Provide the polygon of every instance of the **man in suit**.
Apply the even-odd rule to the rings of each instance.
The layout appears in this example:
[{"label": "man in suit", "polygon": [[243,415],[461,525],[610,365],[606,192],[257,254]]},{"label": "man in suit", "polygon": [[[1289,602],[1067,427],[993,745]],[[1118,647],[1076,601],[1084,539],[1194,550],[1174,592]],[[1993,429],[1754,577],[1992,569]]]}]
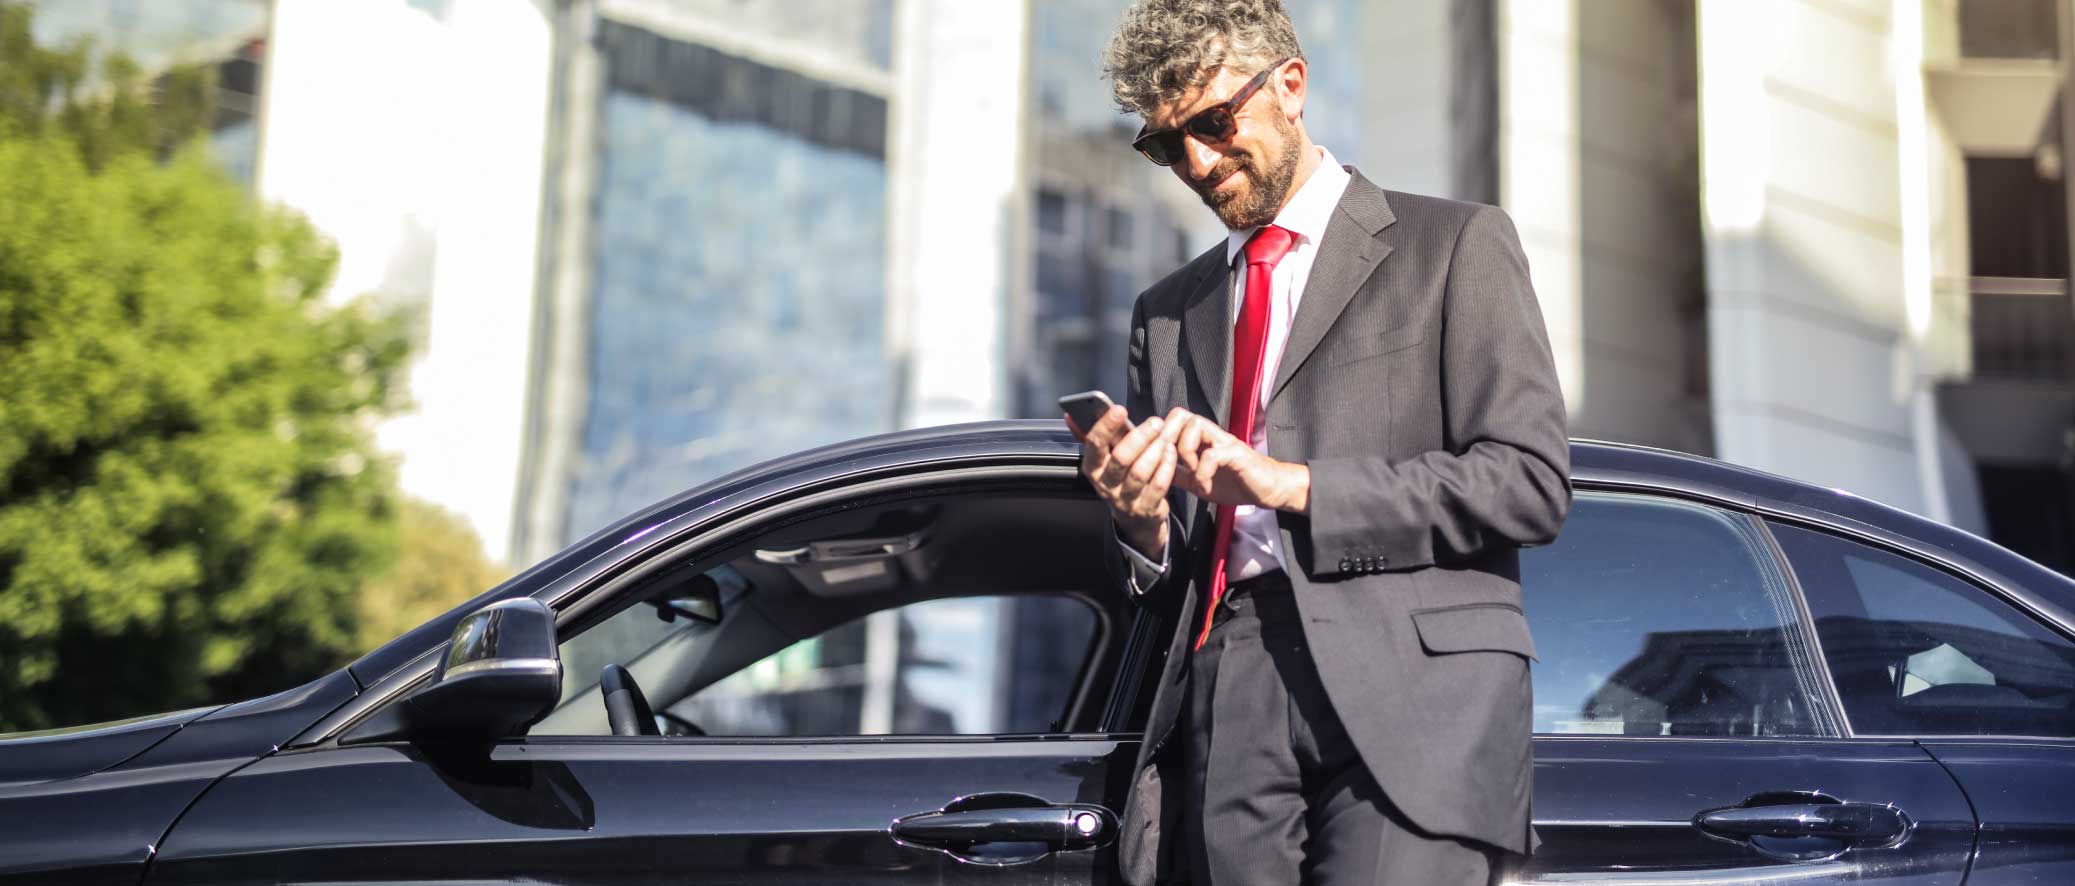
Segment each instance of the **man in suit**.
[{"label": "man in suit", "polygon": [[1105,555],[1126,591],[1176,614],[1119,841],[1120,868],[1131,884],[1486,884],[1509,855],[1531,851],[1531,640],[1522,611],[1518,548],[1554,538],[1570,505],[1565,412],[1543,323],[1514,227],[1498,208],[1382,190],[1309,139],[1303,122],[1309,71],[1279,0],[1137,0],[1104,59],[1119,104],[1145,120],[1137,148],[1201,196],[1231,235],[1140,295],[1130,329],[1127,401],[1084,432],[1082,471],[1110,506],[1116,531]]}]

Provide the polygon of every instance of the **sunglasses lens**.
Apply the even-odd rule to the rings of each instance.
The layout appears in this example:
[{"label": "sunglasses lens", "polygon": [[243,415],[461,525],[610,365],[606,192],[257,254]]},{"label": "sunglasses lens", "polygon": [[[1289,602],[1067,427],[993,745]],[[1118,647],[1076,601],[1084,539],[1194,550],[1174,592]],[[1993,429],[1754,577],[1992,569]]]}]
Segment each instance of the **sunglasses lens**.
[{"label": "sunglasses lens", "polygon": [[1223,107],[1213,107],[1190,119],[1185,125],[1189,133],[1200,140],[1211,143],[1222,143],[1230,139],[1236,131],[1235,120],[1231,112]]},{"label": "sunglasses lens", "polygon": [[1157,165],[1166,166],[1171,165],[1181,159],[1183,134],[1172,130],[1149,135],[1138,142],[1137,147],[1146,157]]}]

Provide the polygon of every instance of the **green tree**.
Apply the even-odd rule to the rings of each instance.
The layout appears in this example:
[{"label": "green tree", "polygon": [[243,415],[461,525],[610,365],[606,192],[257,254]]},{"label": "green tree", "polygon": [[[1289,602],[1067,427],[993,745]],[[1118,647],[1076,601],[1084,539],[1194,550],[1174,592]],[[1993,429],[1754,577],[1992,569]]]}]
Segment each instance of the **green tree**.
[{"label": "green tree", "polygon": [[359,589],[393,563],[399,538],[391,468],[375,454],[367,432],[373,418],[396,408],[407,346],[402,323],[359,306],[328,308],[322,298],[336,254],[302,218],[259,206],[207,162],[190,138],[208,118],[207,104],[150,100],[183,80],[168,73],[143,85],[133,64],[79,47],[48,51],[30,42],[25,8],[0,4],[0,731],[75,723],[244,697],[284,688],[336,666],[358,650]]},{"label": "green tree", "polygon": [[474,530],[460,517],[427,502],[405,498],[399,513],[402,542],[394,568],[367,584],[359,596],[359,647],[369,650],[396,637],[503,581],[511,572],[489,561]]},{"label": "green tree", "polygon": [[215,71],[205,64],[177,64],[148,79],[133,61],[121,53],[102,53],[86,41],[56,48],[37,45],[31,29],[32,7],[19,3],[0,2],[0,120],[26,134],[57,133],[74,142],[89,167],[97,169],[117,155],[142,149],[162,158],[191,141],[207,124],[214,112]]}]

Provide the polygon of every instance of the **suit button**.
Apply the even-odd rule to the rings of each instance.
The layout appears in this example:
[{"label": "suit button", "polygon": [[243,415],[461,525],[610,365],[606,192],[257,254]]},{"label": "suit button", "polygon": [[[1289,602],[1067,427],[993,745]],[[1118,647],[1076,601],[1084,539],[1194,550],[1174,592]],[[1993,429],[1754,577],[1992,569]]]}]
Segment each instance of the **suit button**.
[{"label": "suit button", "polygon": [[1352,571],[1353,567],[1351,559],[1347,558],[1342,558],[1339,562],[1339,571],[1345,572]]}]

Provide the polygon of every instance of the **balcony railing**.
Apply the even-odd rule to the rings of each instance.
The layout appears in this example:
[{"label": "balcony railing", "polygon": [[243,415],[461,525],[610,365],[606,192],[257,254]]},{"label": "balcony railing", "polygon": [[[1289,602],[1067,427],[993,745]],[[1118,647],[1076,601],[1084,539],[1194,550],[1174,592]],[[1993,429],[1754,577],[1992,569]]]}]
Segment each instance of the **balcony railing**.
[{"label": "balcony railing", "polygon": [[1970,320],[1974,377],[2034,381],[2075,382],[2075,301],[2071,301],[2065,279],[1978,277],[1972,279]]}]

